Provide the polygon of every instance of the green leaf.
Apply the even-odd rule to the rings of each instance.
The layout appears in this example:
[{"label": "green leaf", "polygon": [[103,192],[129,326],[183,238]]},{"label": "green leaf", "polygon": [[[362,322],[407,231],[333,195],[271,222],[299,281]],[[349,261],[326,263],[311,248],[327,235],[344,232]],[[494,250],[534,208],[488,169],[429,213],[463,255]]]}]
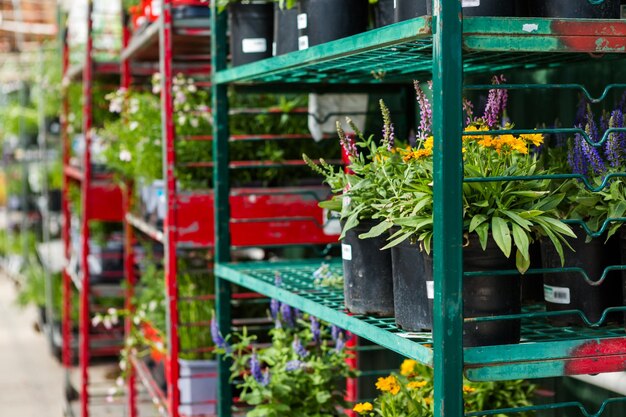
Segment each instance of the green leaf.
[{"label": "green leaf", "polygon": [[549,217],[545,216],[541,216],[541,220],[542,220],[549,224],[552,230],[556,233],[575,238],[577,237],[570,227],[566,224],[559,220]]},{"label": "green leaf", "polygon": [[511,234],[506,221],[499,217],[492,217],[492,233],[494,240],[498,246],[502,251],[507,258],[510,257],[512,244]]},{"label": "green leaf", "polygon": [[490,205],[488,200],[484,200],[476,203],[472,203],[473,206],[485,208],[490,206],[488,205]]},{"label": "green leaf", "polygon": [[345,237],[345,233],[355,227],[359,224],[358,216],[360,212],[355,211],[349,215],[346,221],[339,239],[341,240]]},{"label": "green leaf", "polygon": [[516,224],[522,227],[525,231],[530,231],[530,227],[532,226],[532,222],[529,221],[521,217],[521,216],[514,212],[509,210],[501,210],[502,214],[503,213],[512,220]]},{"label": "green leaf", "polygon": [[530,259],[529,252],[529,247],[530,243],[528,233],[514,222],[512,225],[512,233],[515,245],[517,249],[521,253],[524,258],[528,260]]},{"label": "green leaf", "polygon": [[[403,232],[399,237],[398,236],[380,250],[384,250],[389,249],[401,243],[407,239],[411,236],[411,233]],[[395,236],[398,234],[394,235]]]},{"label": "green leaf", "polygon": [[340,199],[330,199],[332,200],[323,201],[319,203],[318,202],[319,207],[330,210],[330,211],[341,212],[342,207],[342,203]]},{"label": "green leaf", "polygon": [[479,240],[483,251],[486,250],[488,241],[489,224],[488,223],[484,223],[479,226],[475,230],[479,237]]},{"label": "green leaf", "polygon": [[393,223],[392,223],[388,221],[383,221],[370,229],[367,233],[365,233],[358,235],[359,239],[364,239],[377,237],[379,236],[388,230],[393,226]]},{"label": "green leaf", "polygon": [[481,214],[476,214],[472,219],[469,226],[469,231],[470,233],[474,231],[478,226],[488,220],[486,216]]},{"label": "green leaf", "polygon": [[327,391],[321,391],[316,393],[316,400],[319,404],[323,404],[327,402],[331,397],[331,394]]},{"label": "green leaf", "polygon": [[522,275],[529,269],[530,265],[530,259],[524,257],[520,250],[516,250],[516,266],[518,270]]}]

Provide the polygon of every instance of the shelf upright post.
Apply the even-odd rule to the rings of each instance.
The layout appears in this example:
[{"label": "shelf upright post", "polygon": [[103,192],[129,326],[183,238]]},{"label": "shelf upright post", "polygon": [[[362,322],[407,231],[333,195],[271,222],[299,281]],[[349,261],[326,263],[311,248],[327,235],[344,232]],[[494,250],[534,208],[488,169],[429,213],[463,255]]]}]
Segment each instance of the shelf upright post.
[{"label": "shelf upright post", "polygon": [[88,260],[89,256],[89,218],[91,210],[90,204],[91,176],[91,153],[92,129],[93,122],[92,115],[93,100],[92,96],[93,78],[93,40],[92,36],[93,24],[92,16],[93,10],[93,0],[87,0],[87,36],[85,60],[83,74],[83,125],[84,145],[83,168],[84,177],[81,186],[82,209],[81,228],[81,245],[82,255],[81,259],[82,281],[80,296],[80,323],[79,327],[80,335],[79,351],[81,379],[81,417],[89,417],[89,393],[88,389],[89,383],[90,339],[89,335],[90,331],[90,276]]},{"label": "shelf upright post", "polygon": [[162,7],[162,12],[159,19],[161,90],[163,165],[163,175],[165,179],[167,210],[164,227],[165,260],[166,264],[165,273],[168,345],[169,353],[167,358],[169,369],[166,378],[169,386],[168,395],[171,416],[178,417],[179,413],[180,394],[178,389],[179,369],[178,359],[179,353],[178,319],[177,252],[176,254],[178,233],[177,228],[177,202],[175,168],[175,130],[173,120],[173,109],[172,86],[173,77],[172,62],[172,0],[163,0]]},{"label": "shelf upright post", "polygon": [[[62,93],[61,124],[62,157],[63,171],[62,198],[61,208],[62,210],[62,232],[63,250],[65,260],[64,264],[67,265],[71,252],[70,238],[71,216],[69,202],[69,188],[70,180],[64,169],[69,165],[70,156],[69,119],[68,121],[69,109],[68,85],[64,82]],[[71,344],[72,340],[71,335],[71,294],[72,290],[71,285],[71,279],[66,265],[62,272],[62,337],[62,362],[67,371],[66,374],[66,383],[69,388],[69,370],[71,366]],[[67,43],[67,37],[68,29],[64,26],[62,37],[62,70],[64,77],[69,69],[69,47]]]},{"label": "shelf upright post", "polygon": [[[124,264],[126,281],[125,298],[125,308],[129,311],[134,308],[132,302],[136,281],[134,265],[134,252],[133,248],[134,234],[133,226],[129,222],[126,215],[131,211],[132,205],[133,183],[129,181],[125,183],[124,192],[124,236],[125,242],[124,255]],[[137,417],[137,403],[136,374],[134,366],[130,366],[128,370],[127,386],[128,410],[129,417]],[[128,90],[131,84],[132,77],[129,60],[124,58],[121,62],[121,88]],[[128,16],[122,7],[121,15],[122,23],[122,49],[127,48],[130,40],[130,32],[128,26]],[[125,320],[125,333],[128,337],[132,331],[133,323],[131,317],[127,316]]]},{"label": "shelf upright post", "polygon": [[[229,196],[230,192],[229,179],[229,155],[228,142],[229,134],[228,115],[229,107],[227,91],[227,85],[214,82],[215,75],[218,71],[226,69],[227,45],[227,11],[219,12],[216,1],[211,1],[211,23],[212,33],[211,40],[212,62],[212,97],[214,138],[213,143],[213,154],[214,166],[213,170],[215,215],[214,219],[215,227],[215,263],[221,263],[230,262],[230,217]],[[216,274],[215,279],[216,311],[219,328],[225,334],[230,333],[231,319],[231,286],[229,282],[219,278]],[[230,417],[232,412],[232,391],[230,383],[229,363],[220,357],[218,361],[218,417]]]},{"label": "shelf upright post", "polygon": [[462,183],[463,179],[462,154],[462,84],[463,80],[462,59],[462,12],[460,0],[434,0],[433,89],[434,179],[434,275],[435,282],[434,315],[434,370],[435,374],[434,397],[435,417],[462,417],[464,413],[462,396],[463,372],[463,342],[462,333],[463,319],[462,286],[463,271],[462,260]]}]

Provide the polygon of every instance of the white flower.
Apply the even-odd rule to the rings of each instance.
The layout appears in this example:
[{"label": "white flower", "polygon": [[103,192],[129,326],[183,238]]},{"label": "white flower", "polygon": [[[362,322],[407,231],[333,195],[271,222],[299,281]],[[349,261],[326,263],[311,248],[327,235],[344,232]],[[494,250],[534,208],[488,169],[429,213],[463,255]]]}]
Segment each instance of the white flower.
[{"label": "white flower", "polygon": [[187,98],[184,92],[180,91],[177,91],[175,96],[174,103],[176,105],[181,105],[185,103],[187,99]]},{"label": "white flower", "polygon": [[103,324],[106,329],[109,330],[113,327],[111,319],[109,317],[105,317],[103,320]]},{"label": "white flower", "polygon": [[180,126],[184,125],[186,121],[186,117],[184,115],[180,115],[177,120],[177,121],[179,125]]},{"label": "white flower", "polygon": [[92,325],[93,327],[97,327],[98,325],[102,323],[102,317],[100,315],[96,315],[92,320]]},{"label": "white flower", "polygon": [[194,93],[197,92],[197,86],[194,84],[190,84],[187,88],[187,89],[190,93]]},{"label": "white flower", "polygon": [[107,310],[107,314],[112,315],[117,315],[117,309],[113,308],[110,308]]},{"label": "white flower", "polygon": [[108,395],[106,398],[106,402],[109,403],[113,403],[114,400],[112,395]]},{"label": "white flower", "polygon": [[127,363],[124,361],[120,361],[119,364],[119,368],[123,371],[125,371],[127,368]]},{"label": "white flower", "polygon": [[162,342],[156,342],[155,344],[155,348],[159,351],[163,352],[164,350],[164,346]]},{"label": "white flower", "polygon": [[129,112],[130,114],[134,114],[138,112],[139,110],[140,104],[138,99],[134,98],[132,98],[129,102]]},{"label": "white flower", "polygon": [[116,385],[119,387],[123,387],[125,382],[123,378],[122,377],[118,377],[116,380]]},{"label": "white flower", "polygon": [[109,106],[109,111],[112,113],[121,113],[123,108],[123,98],[119,97],[114,97],[116,98],[111,99]]},{"label": "white flower", "polygon": [[111,318],[111,322],[113,325],[117,325],[119,322],[119,317],[117,315],[113,315]]},{"label": "white flower", "polygon": [[148,304],[148,309],[149,311],[153,311],[157,308],[158,304],[157,301],[153,300]]},{"label": "white flower", "polygon": [[197,128],[199,125],[199,121],[196,117],[190,119],[190,124],[193,128]]},{"label": "white flower", "polygon": [[135,325],[139,325],[141,322],[140,318],[136,316],[133,318],[133,322]]},{"label": "white flower", "polygon": [[136,121],[132,121],[129,125],[129,130],[132,131],[136,130],[139,126],[139,123]]},{"label": "white flower", "polygon": [[109,387],[111,388],[108,388],[107,393],[110,396],[112,396],[116,394],[117,392],[117,388],[113,387]]}]

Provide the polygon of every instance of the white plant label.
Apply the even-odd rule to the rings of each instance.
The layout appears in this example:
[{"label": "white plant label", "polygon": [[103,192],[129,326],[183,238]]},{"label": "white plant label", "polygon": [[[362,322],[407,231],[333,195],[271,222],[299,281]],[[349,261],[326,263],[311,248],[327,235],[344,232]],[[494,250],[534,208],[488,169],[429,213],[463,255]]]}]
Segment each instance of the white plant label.
[{"label": "white plant label", "polygon": [[554,286],[544,285],[544,298],[546,302],[551,302],[551,303],[568,305],[571,301],[570,296],[570,289],[566,287],[558,287]]},{"label": "white plant label", "polygon": [[242,49],[243,53],[263,53],[267,51],[267,40],[264,38],[248,38],[242,40]]},{"label": "white plant label", "polygon": [[351,246],[347,244],[343,244],[343,242],[341,246],[342,250],[342,259],[344,260],[351,261],[352,259],[352,255]]},{"label": "white plant label", "polygon": [[427,297],[430,300],[434,299],[434,281],[426,281]]},{"label": "white plant label", "polygon": [[393,6],[395,10],[397,7],[397,0],[394,0],[394,5]]},{"label": "white plant label", "polygon": [[308,20],[307,15],[306,13],[302,13],[297,15],[297,28],[300,30],[306,29],[308,26]]},{"label": "white plant label", "polygon": [[323,233],[326,235],[339,235],[341,232],[340,217],[339,213],[331,211],[327,209],[323,209],[323,218],[325,222],[323,229]]},{"label": "white plant label", "polygon": [[463,0],[462,3],[462,7],[479,7],[480,5],[480,0]]},{"label": "white plant label", "polygon": [[299,50],[304,50],[309,48],[309,43],[308,36],[304,35],[306,36],[300,36],[298,39],[298,44]]},{"label": "white plant label", "polygon": [[273,42],[272,45],[272,56],[276,56],[277,46],[276,42]]}]

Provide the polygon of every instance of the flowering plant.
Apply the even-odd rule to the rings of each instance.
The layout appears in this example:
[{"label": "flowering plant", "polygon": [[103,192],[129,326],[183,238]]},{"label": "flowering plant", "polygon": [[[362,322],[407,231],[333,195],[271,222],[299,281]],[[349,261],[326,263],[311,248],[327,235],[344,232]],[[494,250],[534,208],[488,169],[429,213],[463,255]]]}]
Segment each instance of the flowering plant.
[{"label": "flowering plant", "polygon": [[[433,399],[434,386],[432,369],[420,364],[413,360],[407,359],[402,363],[399,374],[393,373],[386,377],[379,378],[375,387],[382,393],[371,403],[367,402],[355,404],[353,410],[360,415],[371,417],[432,417],[434,412]],[[536,388],[533,384],[521,380],[515,381],[489,382],[471,382],[466,380],[463,389],[465,411],[469,412],[528,406],[532,405],[531,398]],[[528,416],[530,413],[523,413],[519,416]]]},{"label": "flowering plant", "polygon": [[[617,108],[610,112],[603,112],[598,126],[589,105],[583,100],[580,105],[585,109],[579,112],[578,128],[583,129],[589,140],[594,143],[599,143],[606,135],[606,141],[603,146],[597,147],[590,144],[582,133],[578,133],[570,140],[567,158],[567,164],[571,172],[584,176],[588,184],[578,179],[564,183],[562,187],[567,193],[568,197],[560,206],[563,218],[584,221],[592,232],[599,231],[607,220],[620,218],[626,216],[626,190],[622,179],[610,178],[605,186],[604,182],[607,175],[623,173],[626,169],[626,132],[620,131],[607,131],[611,129],[621,129],[625,127],[624,105],[620,104]],[[621,222],[614,222],[608,227],[607,240],[621,227]],[[589,189],[588,185],[600,190],[595,193]]]},{"label": "flowering plant", "polygon": [[[536,153],[532,150],[543,143],[543,136],[539,134],[525,134],[519,135],[490,133],[495,129],[512,129],[514,125],[502,122],[507,102],[506,90],[491,89],[483,118],[474,117],[472,104],[466,101],[464,106],[468,116],[463,141],[463,164],[465,180],[463,187],[463,215],[465,231],[477,234],[482,248],[486,249],[490,236],[506,257],[510,257],[514,249],[517,268],[523,274],[530,266],[529,245],[539,234],[549,237],[563,261],[563,243],[566,236],[575,236],[570,228],[558,219],[556,207],[564,199],[564,194],[551,191],[549,180],[499,180],[504,177],[524,177],[540,173]],[[425,93],[416,81],[415,87],[421,111],[420,129],[414,146],[382,155],[381,159],[392,163],[375,165],[377,178],[385,179],[378,189],[375,218],[382,221],[362,237],[372,237],[380,235],[395,226],[398,230],[391,234],[389,248],[409,238],[419,240],[426,252],[430,252],[432,238],[433,214],[433,164],[432,112]],[[504,78],[494,77],[494,83],[502,83]],[[493,176],[497,179],[485,181],[479,179]]]},{"label": "flowering plant", "polygon": [[345,407],[343,382],[345,378],[356,376],[346,363],[349,353],[344,350],[346,334],[335,326],[328,327],[312,316],[303,315],[286,304],[272,300],[271,313],[277,326],[270,331],[271,345],[267,347],[253,347],[257,337],[248,334],[245,328],[241,334],[231,334],[225,340],[221,335],[214,318],[211,323],[213,338],[221,353],[225,354],[233,361],[231,379],[244,379],[239,386],[242,390],[240,399],[255,408],[247,413],[248,417],[314,416],[324,417],[343,416]]}]

